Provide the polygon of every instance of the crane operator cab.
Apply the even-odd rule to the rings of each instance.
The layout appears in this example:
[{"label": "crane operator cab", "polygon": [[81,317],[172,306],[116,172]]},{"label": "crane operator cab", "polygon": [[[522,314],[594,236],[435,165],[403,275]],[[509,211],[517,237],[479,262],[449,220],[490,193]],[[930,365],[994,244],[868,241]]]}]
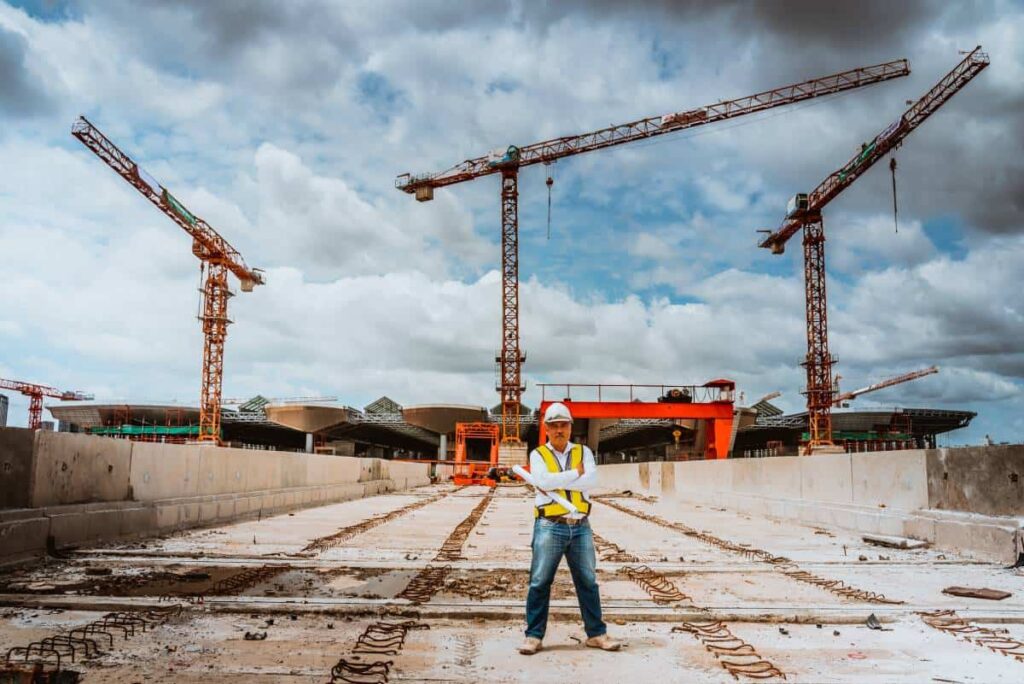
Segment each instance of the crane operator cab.
[{"label": "crane operator cab", "polygon": [[804,193],[798,193],[788,200],[786,210],[786,219],[798,218],[803,213],[807,211],[809,206],[808,194]]}]

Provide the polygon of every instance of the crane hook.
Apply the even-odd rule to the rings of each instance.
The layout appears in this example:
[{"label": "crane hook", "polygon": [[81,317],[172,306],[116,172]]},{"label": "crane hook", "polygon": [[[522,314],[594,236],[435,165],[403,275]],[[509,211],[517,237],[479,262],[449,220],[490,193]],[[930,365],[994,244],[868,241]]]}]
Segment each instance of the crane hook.
[{"label": "crane hook", "polygon": [[548,176],[546,180],[546,184],[548,191],[548,205],[547,228],[547,239],[550,240],[551,234],[551,213],[552,191],[552,187],[554,182],[552,177]]},{"label": "crane hook", "polygon": [[895,233],[898,233],[898,212],[897,201],[896,178],[897,161],[895,157],[891,157],[889,167],[891,172],[892,178],[893,201]]}]

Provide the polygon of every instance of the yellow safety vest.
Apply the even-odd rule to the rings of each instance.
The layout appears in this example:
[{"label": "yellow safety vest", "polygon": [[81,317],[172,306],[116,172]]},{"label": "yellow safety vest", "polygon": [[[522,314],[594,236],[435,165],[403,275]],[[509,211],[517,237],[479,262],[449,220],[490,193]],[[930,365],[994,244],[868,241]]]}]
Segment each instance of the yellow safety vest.
[{"label": "yellow safety vest", "polygon": [[[561,489],[557,490],[561,496],[571,502],[584,516],[588,516],[590,512],[590,503],[585,499],[581,491]],[[543,517],[548,518],[566,515],[570,512],[559,503],[553,501],[535,508],[535,517]],[[553,473],[562,472],[562,468],[551,449],[546,445],[541,445],[537,449],[549,471]],[[583,448],[581,444],[575,444],[570,452],[569,468],[576,469],[583,460]]]}]

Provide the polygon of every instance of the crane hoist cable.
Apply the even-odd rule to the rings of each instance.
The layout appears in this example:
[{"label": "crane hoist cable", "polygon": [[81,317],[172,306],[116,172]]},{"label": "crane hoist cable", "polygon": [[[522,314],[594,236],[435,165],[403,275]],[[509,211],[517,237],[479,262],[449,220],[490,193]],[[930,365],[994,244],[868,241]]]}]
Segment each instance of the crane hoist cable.
[{"label": "crane hoist cable", "polygon": [[202,320],[204,300],[205,299],[204,290],[205,261],[199,261],[199,280],[197,288],[199,295],[197,305],[197,319]]},{"label": "crane hoist cable", "polygon": [[898,233],[898,213],[897,200],[896,177],[897,161],[895,157],[891,157],[889,167],[891,172],[892,178],[893,203],[895,232]]},{"label": "crane hoist cable", "polygon": [[551,236],[551,215],[552,193],[552,187],[554,182],[552,177],[548,176],[546,180],[546,184],[548,191],[548,202],[547,225],[547,239],[550,240]]}]

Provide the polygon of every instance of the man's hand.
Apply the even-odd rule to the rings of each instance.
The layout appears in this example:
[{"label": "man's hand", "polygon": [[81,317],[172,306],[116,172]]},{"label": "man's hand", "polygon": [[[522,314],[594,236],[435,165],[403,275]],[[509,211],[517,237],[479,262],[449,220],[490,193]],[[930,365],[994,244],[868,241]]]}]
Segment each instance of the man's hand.
[{"label": "man's hand", "polygon": [[575,469],[579,476],[581,477],[585,474],[585,470],[583,462],[581,461],[577,467]]}]

